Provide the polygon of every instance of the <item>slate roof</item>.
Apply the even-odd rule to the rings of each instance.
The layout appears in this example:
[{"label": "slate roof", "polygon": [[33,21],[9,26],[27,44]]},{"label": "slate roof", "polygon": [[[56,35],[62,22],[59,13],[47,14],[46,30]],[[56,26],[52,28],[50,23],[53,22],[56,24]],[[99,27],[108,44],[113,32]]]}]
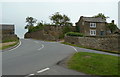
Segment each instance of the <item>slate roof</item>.
[{"label": "slate roof", "polygon": [[106,19],[104,19],[100,17],[94,18],[96,17],[81,17],[84,21],[89,22],[106,22]]}]

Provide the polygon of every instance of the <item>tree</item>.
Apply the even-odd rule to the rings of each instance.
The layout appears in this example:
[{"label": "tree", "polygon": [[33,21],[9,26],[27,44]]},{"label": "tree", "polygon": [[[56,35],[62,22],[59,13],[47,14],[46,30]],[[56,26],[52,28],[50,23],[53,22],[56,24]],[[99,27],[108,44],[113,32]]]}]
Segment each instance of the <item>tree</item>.
[{"label": "tree", "polygon": [[26,24],[25,29],[29,29],[31,27],[29,26],[34,26],[34,24],[35,24],[37,20],[35,18],[31,17],[27,17],[26,19],[27,25]]},{"label": "tree", "polygon": [[96,15],[92,17],[97,17],[95,18],[100,17],[102,17],[100,18],[106,19],[110,17],[103,15],[105,14],[99,13]]},{"label": "tree", "polygon": [[44,26],[43,21],[39,22],[38,21],[37,26],[43,26],[43,24]]},{"label": "tree", "polygon": [[114,19],[112,22],[108,24],[108,27],[112,34],[117,28],[117,27],[114,23]]},{"label": "tree", "polygon": [[61,14],[58,13],[60,12],[57,12],[50,17],[51,22],[52,20],[55,25],[60,25],[61,27],[61,22],[63,21],[61,21],[63,18]]},{"label": "tree", "polygon": [[68,22],[70,21],[70,17],[69,19],[66,15],[63,15],[62,24],[64,26],[68,25],[71,26],[72,26],[72,23]]},{"label": "tree", "polygon": [[73,24],[70,22],[70,18],[68,16],[59,14],[59,12],[57,12],[51,16],[50,19],[53,23],[54,24],[58,26],[64,26],[68,25],[71,26]]}]

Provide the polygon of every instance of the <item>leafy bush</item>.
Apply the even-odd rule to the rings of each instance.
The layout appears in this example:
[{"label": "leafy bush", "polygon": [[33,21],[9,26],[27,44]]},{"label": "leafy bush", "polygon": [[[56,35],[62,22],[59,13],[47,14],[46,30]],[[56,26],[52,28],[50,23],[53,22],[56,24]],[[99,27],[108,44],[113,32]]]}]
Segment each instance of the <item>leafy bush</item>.
[{"label": "leafy bush", "polygon": [[81,33],[73,32],[69,32],[65,34],[68,36],[75,36],[81,37],[85,36]]},{"label": "leafy bush", "polygon": [[71,26],[64,26],[63,28],[63,32],[64,34],[71,31]]},{"label": "leafy bush", "polygon": [[50,26],[52,24],[40,22],[39,23],[38,22],[36,26],[29,26],[28,31],[28,33],[35,32],[39,30],[43,30],[45,26]]},{"label": "leafy bush", "polygon": [[38,26],[33,26],[29,28],[28,33],[33,32],[44,29],[45,26],[48,26],[46,25],[40,25]]}]

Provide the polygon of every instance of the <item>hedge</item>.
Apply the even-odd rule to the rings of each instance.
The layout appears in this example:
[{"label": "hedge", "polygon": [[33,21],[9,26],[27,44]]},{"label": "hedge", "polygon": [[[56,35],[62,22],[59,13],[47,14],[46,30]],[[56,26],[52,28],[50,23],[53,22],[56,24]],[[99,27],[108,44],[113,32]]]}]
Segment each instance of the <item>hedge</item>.
[{"label": "hedge", "polygon": [[75,32],[69,32],[65,34],[68,36],[75,36],[81,37],[85,36],[81,33]]}]

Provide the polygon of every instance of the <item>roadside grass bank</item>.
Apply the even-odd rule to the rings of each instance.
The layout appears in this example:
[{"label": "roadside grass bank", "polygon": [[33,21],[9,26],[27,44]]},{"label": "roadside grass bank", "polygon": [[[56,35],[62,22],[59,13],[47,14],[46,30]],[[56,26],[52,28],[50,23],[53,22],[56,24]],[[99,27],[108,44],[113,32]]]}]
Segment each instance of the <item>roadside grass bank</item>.
[{"label": "roadside grass bank", "polygon": [[9,38],[11,39],[6,39],[2,40],[2,43],[11,42],[18,41],[20,39],[18,38]]},{"label": "roadside grass bank", "polygon": [[[14,46],[18,44],[20,42],[17,40],[9,42],[1,43],[0,48],[0,50],[3,50]],[[4,44],[5,44],[5,45],[4,46]]]},{"label": "roadside grass bank", "polygon": [[107,55],[94,53],[84,52],[78,52],[74,54],[67,62],[67,66],[70,70],[71,69],[81,72],[85,73],[89,75],[95,75],[102,76],[103,74],[103,77],[107,75],[111,75],[108,77],[118,77],[118,76],[120,77],[120,70],[118,70],[119,66],[118,61],[120,61],[117,56]]},{"label": "roadside grass bank", "polygon": [[62,44],[69,45],[77,47],[89,49],[101,51],[106,52],[117,54],[120,54],[120,52],[118,51],[111,51],[99,49],[91,48],[80,46],[74,44],[63,42],[60,43]]}]

